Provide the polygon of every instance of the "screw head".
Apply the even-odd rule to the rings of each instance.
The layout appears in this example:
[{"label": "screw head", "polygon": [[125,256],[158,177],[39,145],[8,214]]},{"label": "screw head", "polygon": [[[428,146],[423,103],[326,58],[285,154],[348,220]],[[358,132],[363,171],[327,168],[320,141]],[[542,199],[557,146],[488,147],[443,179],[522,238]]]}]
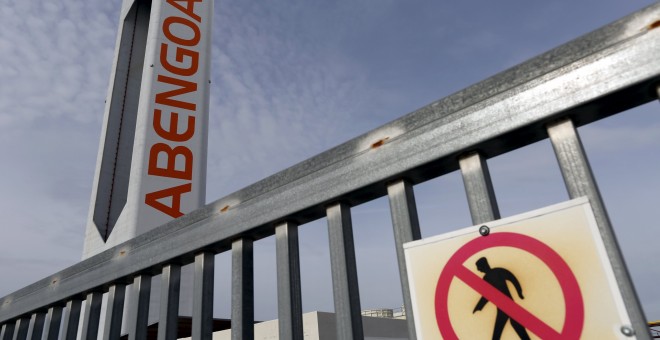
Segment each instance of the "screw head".
[{"label": "screw head", "polygon": [[486,236],[489,235],[490,232],[490,228],[488,226],[484,225],[479,228],[479,232],[482,236]]},{"label": "screw head", "polygon": [[635,332],[634,331],[631,327],[627,326],[622,326],[620,329],[621,333],[626,336],[628,337],[632,337],[633,336]]}]

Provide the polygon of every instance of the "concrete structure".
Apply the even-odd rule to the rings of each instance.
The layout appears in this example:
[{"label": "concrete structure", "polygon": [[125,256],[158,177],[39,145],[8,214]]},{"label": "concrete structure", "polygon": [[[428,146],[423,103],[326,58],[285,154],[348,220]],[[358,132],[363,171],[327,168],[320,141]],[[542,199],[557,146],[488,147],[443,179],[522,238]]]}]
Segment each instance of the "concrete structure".
[{"label": "concrete structure", "polygon": [[[210,70],[211,26],[214,0],[189,1],[159,0],[123,0],[120,17],[114,61],[106,102],[103,128],[101,137],[84,244],[83,259],[90,257],[203,206],[205,202],[208,113]],[[184,267],[181,283],[180,315],[191,315],[192,276],[190,267]],[[158,317],[159,284],[154,287],[148,320],[155,322]],[[124,317],[136,298],[127,292]]]},{"label": "concrete structure", "polygon": [[211,28],[213,1],[135,0],[123,0],[113,68],[106,102],[103,127],[86,230],[83,258],[87,258],[201,207],[205,201],[208,105],[209,100]]},{"label": "concrete structure", "polygon": [[[399,319],[362,316],[362,322],[365,340],[408,340],[408,333],[405,319]],[[336,318],[334,313],[322,312],[316,311],[303,314],[303,332],[305,340],[333,340],[337,339],[336,325]],[[254,329],[254,340],[278,339],[278,320],[272,320],[255,324]],[[231,330],[225,330],[213,333],[213,340],[231,340]]]}]

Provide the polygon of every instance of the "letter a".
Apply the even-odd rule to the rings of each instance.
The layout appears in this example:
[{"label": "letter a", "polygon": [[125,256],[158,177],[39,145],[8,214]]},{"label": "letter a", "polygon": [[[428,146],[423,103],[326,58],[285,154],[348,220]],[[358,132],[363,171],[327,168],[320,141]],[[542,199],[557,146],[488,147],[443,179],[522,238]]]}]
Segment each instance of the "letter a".
[{"label": "letter a", "polygon": [[[177,186],[146,194],[145,199],[145,203],[150,206],[176,219],[184,214],[180,210],[181,200],[181,196],[185,193],[192,191],[192,185],[189,183],[183,185]],[[160,199],[166,198],[167,197],[172,197],[171,207],[158,201]]]},{"label": "letter a", "polygon": [[[196,2],[202,2],[202,0],[167,0],[167,4],[168,3],[173,6],[180,10],[182,12],[187,14],[196,21],[201,22],[201,17],[194,12],[194,7]],[[176,3],[179,2],[187,2],[187,3],[186,7],[182,6],[183,5]]]}]

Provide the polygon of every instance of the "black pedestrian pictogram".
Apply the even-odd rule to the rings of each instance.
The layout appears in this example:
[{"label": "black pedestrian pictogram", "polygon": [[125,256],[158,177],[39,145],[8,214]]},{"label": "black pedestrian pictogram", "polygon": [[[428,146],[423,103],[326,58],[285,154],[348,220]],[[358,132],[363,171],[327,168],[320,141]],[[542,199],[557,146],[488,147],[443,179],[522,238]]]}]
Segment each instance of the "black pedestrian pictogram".
[{"label": "black pedestrian pictogram", "polygon": [[[584,327],[585,315],[585,307],[579,284],[572,270],[565,261],[555,250],[539,240],[523,234],[510,232],[490,233],[488,237],[478,236],[464,244],[452,255],[442,270],[438,279],[434,297],[436,322],[443,339],[456,340],[467,337],[459,337],[450,317],[450,288],[454,282],[461,281],[505,314],[503,324],[510,318],[524,327],[525,333],[529,332],[533,333],[541,339],[580,339]],[[465,266],[466,262],[476,254],[486,250],[501,247],[518,249],[540,260],[552,273],[561,287],[565,309],[563,325],[559,331],[545,321],[545,315],[536,315],[525,308],[507,294],[488,282]],[[475,327],[475,332],[482,332],[491,328],[489,323],[480,327]],[[458,307],[455,312],[463,309]]]},{"label": "black pedestrian pictogram", "polygon": [[[482,257],[476,261],[477,269],[485,274],[482,279],[510,298],[513,299],[511,294],[507,285],[508,280],[514,285],[520,299],[524,299],[522,292],[522,288],[516,277],[508,270],[503,268],[491,268],[486,258]],[[510,320],[511,325],[522,340],[529,340],[530,338],[525,329],[522,325],[510,317],[498,307],[493,333],[492,340],[500,340],[506,322]],[[474,308],[473,313],[481,310],[489,302],[483,295]]]}]

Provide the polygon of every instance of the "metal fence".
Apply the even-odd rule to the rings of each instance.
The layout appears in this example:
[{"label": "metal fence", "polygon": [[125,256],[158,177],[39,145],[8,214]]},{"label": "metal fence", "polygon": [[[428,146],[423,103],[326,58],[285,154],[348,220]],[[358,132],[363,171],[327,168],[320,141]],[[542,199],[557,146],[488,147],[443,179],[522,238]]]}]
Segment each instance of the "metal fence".
[{"label": "metal fence", "polygon": [[[415,339],[412,310],[402,249],[403,243],[420,238],[413,185],[461,169],[473,222],[477,224],[500,218],[487,166],[487,159],[546,138],[551,140],[570,198],[587,196],[591,202],[629,314],[638,338],[648,338],[648,330],[577,132],[577,127],[657,99],[660,81],[660,3],[656,4],[548,52],[294,166],[163,226],[48,277],[0,299],[1,339],[75,339],[81,317],[83,339],[95,338],[103,321],[103,339],[119,339],[122,321],[127,323],[131,340],[145,338],[152,276],[162,274],[161,304],[158,339],[175,339],[181,265],[194,263],[193,339],[209,339],[212,329],[214,256],[221,252],[232,251],[232,335],[234,339],[250,339],[253,335],[253,241],[275,234],[276,248],[279,331],[281,339],[302,339],[302,316],[297,229],[299,225],[323,217],[327,218],[338,339],[363,339],[350,208],[381,196],[389,196],[405,307],[407,312],[410,338]],[[121,320],[126,287],[130,283],[135,301],[127,319]],[[101,320],[101,296],[108,292],[105,320]]]}]

